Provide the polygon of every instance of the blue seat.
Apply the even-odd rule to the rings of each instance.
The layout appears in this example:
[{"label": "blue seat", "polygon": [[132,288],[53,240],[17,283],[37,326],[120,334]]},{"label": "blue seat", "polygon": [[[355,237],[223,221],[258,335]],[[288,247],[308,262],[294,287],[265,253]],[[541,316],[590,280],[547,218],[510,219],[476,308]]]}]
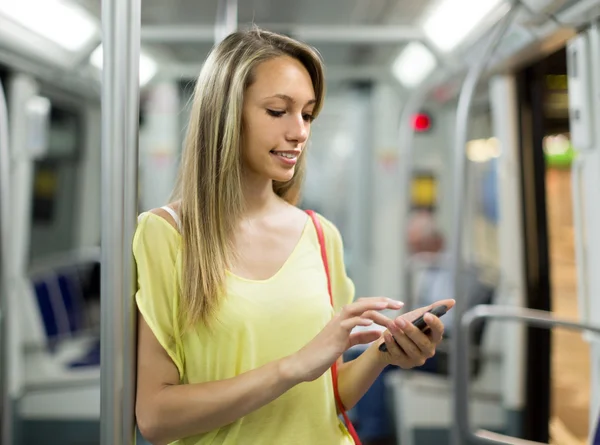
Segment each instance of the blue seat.
[{"label": "blue seat", "polygon": [[85,329],[85,307],[82,296],[79,290],[78,278],[75,271],[69,271],[58,276],[58,282],[69,323],[69,331],[72,333],[76,333]]},{"label": "blue seat", "polygon": [[[65,267],[50,273],[46,273],[34,281],[33,285],[47,340],[47,346],[50,353],[54,352],[61,341],[67,338],[74,338],[86,334],[89,327],[86,322],[86,302],[81,284],[80,267]],[[96,367],[100,366],[100,339],[93,340],[88,349],[82,353],[80,357],[70,362],[67,366],[71,368]]]},{"label": "blue seat", "polygon": [[69,363],[69,368],[100,367],[100,355],[101,351],[100,346],[100,339],[97,339],[91,346],[88,351],[79,358]]},{"label": "blue seat", "polygon": [[59,329],[55,311],[54,311],[47,283],[45,281],[41,281],[34,284],[35,291],[38,305],[43,322],[46,335],[50,346],[59,334]]}]

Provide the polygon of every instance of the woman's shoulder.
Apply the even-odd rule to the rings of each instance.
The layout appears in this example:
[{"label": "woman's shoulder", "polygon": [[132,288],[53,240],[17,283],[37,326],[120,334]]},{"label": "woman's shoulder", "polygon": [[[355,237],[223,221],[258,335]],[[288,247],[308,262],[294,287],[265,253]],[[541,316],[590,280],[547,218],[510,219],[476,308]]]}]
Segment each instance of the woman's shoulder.
[{"label": "woman's shoulder", "polygon": [[315,211],[315,214],[319,220],[323,229],[324,235],[326,239],[336,242],[341,242],[341,234],[339,230],[335,224],[330,220],[321,214]]},{"label": "woman's shoulder", "polygon": [[178,210],[178,206],[169,205],[164,207],[152,209],[141,213],[138,217],[138,223],[134,239],[134,245],[144,242],[151,242],[158,247],[162,245],[175,246],[179,245],[181,238],[179,229]]}]

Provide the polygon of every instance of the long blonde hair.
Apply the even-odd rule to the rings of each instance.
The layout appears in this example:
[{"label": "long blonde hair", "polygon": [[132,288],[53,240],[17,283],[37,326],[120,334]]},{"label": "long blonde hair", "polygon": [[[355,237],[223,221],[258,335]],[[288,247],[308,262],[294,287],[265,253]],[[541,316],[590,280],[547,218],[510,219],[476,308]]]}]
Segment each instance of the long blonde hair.
[{"label": "long blonde hair", "polygon": [[[324,77],[322,60],[316,50],[291,38],[254,27],[250,30],[234,32],[213,49],[203,66],[195,87],[187,135],[173,199],[179,200],[183,246],[180,316],[186,329],[201,321],[208,326],[217,308],[224,286],[226,270],[233,256],[233,234],[244,210],[242,187],[242,111],[245,91],[254,81],[253,71],[261,63],[277,57],[290,56],[301,62],[310,74],[316,98],[313,116],[317,116],[322,106],[324,93]],[[300,156],[293,178],[285,183],[274,182],[273,187],[276,194],[294,205],[299,199],[305,166],[305,156]]]}]

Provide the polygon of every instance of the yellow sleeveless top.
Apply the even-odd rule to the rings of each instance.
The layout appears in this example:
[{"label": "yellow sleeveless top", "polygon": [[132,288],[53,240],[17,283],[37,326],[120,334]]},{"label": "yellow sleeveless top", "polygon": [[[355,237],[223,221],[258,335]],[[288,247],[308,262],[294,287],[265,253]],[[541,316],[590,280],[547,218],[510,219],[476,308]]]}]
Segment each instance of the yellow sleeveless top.
[{"label": "yellow sleeveless top", "polygon": [[[317,235],[312,221],[308,218],[300,240],[280,270],[268,280],[249,280],[227,272],[226,287],[211,333],[201,324],[181,337],[177,314],[180,299],[181,261],[181,237],[178,231],[160,216],[148,212],[141,215],[133,243],[133,251],[137,266],[138,288],[136,294],[137,305],[145,320],[178,369],[181,384],[198,383],[228,379],[298,351],[318,334],[333,316]],[[180,445],[350,445],[354,442],[337,416],[330,370],[315,381],[297,385],[272,402],[226,426],[195,436],[181,439],[173,443]],[[354,299],[354,286],[345,271],[341,235],[332,223],[319,215],[325,235],[336,312]]]}]

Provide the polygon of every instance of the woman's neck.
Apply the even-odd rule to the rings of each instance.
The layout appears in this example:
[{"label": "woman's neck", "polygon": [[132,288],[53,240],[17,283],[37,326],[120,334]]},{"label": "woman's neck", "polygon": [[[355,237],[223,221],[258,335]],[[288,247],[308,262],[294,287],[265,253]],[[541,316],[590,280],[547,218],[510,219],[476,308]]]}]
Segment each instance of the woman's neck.
[{"label": "woman's neck", "polygon": [[273,190],[273,185],[271,180],[266,181],[244,181],[243,189],[245,205],[245,216],[251,218],[264,215],[270,211],[280,200]]}]

